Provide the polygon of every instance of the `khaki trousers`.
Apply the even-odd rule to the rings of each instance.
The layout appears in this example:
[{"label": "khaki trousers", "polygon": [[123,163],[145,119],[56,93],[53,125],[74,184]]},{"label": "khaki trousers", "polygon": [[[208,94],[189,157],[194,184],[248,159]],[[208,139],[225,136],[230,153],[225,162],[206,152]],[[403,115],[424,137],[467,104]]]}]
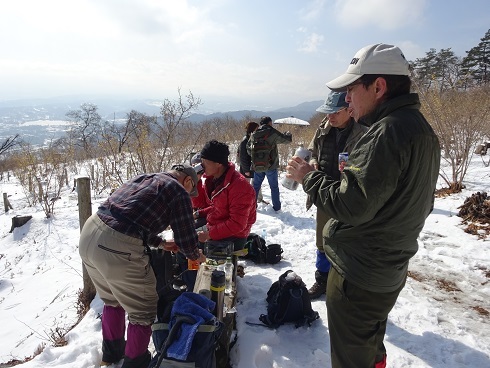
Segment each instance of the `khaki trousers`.
[{"label": "khaki trousers", "polygon": [[94,213],[85,223],[80,236],[79,253],[101,299],[106,305],[114,307],[120,306],[126,311],[130,323],[142,325],[148,325],[152,324],[156,316],[158,297],[156,290],[156,278],[149,262],[149,257],[144,252],[142,240],[125,235],[110,228]]}]

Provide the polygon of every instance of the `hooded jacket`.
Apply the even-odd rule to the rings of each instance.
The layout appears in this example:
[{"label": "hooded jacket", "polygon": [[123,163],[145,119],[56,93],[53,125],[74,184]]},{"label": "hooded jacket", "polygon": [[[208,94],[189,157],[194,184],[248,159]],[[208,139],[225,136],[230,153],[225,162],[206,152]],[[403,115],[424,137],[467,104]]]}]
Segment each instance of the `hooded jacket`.
[{"label": "hooded jacket", "polygon": [[424,225],[425,220],[432,210],[434,201],[434,193],[440,165],[440,148],[438,139],[431,127],[420,112],[420,102],[417,94],[407,94],[387,101],[378,106],[373,112],[362,118],[360,122],[370,127],[366,134],[359,140],[350,155],[340,181],[336,181],[319,171],[310,172],[303,178],[303,187],[315,205],[322,208],[331,218],[324,227],[325,252],[332,264],[349,282],[368,291],[385,293],[398,289],[405,281],[409,260],[418,250],[417,238]]},{"label": "hooded jacket", "polygon": [[[253,178],[253,172],[251,158],[250,154],[247,151],[247,144],[250,137],[250,135],[245,135],[247,136],[244,136],[238,148],[237,154],[238,158],[238,161],[240,165],[240,173],[246,177],[247,178]],[[245,175],[248,171],[249,175]]]}]

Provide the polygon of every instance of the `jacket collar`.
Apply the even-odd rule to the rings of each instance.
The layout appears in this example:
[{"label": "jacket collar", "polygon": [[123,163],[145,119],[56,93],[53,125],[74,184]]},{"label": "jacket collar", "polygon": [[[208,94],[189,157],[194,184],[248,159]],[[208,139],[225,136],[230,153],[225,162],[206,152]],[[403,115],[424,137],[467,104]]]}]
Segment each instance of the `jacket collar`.
[{"label": "jacket collar", "polygon": [[[225,186],[230,183],[235,170],[236,170],[235,166],[232,162],[228,162],[228,166],[226,172],[225,170],[223,181],[222,179],[220,187],[222,185],[224,185]],[[214,181],[215,180],[214,176],[207,176],[206,179],[210,181]]]},{"label": "jacket collar", "polygon": [[401,108],[409,108],[420,109],[420,103],[419,99],[418,94],[414,93],[410,93],[393,98],[382,103],[378,106],[370,113],[359,119],[359,123],[369,127],[378,121],[382,119],[392,113],[392,112]]},{"label": "jacket collar", "polygon": [[[333,128],[330,124],[330,123],[327,116],[321,123],[319,127],[321,134],[328,134],[331,129]],[[353,126],[355,124],[355,120],[352,118],[350,118],[350,120],[348,124],[344,129],[350,130]]]}]

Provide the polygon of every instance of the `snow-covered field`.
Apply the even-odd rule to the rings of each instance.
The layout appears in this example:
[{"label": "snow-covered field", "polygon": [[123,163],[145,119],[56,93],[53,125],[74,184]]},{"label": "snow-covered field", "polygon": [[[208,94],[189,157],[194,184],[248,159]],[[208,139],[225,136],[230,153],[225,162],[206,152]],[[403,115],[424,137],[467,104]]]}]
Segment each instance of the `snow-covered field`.
[{"label": "snow-covered field", "polygon": [[[99,314],[103,308],[99,298],[94,299],[89,312],[78,325],[67,334],[67,346],[52,347],[53,336],[73,325],[77,321],[76,295],[82,286],[81,261],[78,255],[78,240],[79,234],[77,197],[67,186],[56,204],[54,216],[48,220],[40,207],[27,207],[23,192],[16,179],[11,177],[10,181],[0,182],[1,193],[7,193],[14,209],[0,215],[0,319],[2,326],[0,337],[0,365],[15,359],[23,360],[44,346],[43,352],[21,366],[29,367],[95,367],[100,360],[101,335]],[[386,339],[389,367],[490,367],[490,239],[480,239],[465,232],[457,213],[465,198],[478,191],[490,191],[490,168],[483,165],[479,157],[475,156],[465,181],[466,189],[461,193],[436,200],[434,211],[429,217],[419,239],[420,250],[412,260],[409,269],[411,274],[389,318]],[[310,286],[314,281],[315,248],[314,243],[315,226],[314,211],[305,211],[305,195],[300,186],[295,192],[281,188],[282,211],[276,214],[269,205],[259,204],[257,221],[252,230],[260,234],[266,228],[268,242],[281,244],[284,250],[282,261],[275,265],[257,265],[249,261],[240,261],[245,267],[245,276],[238,279],[237,329],[238,339],[230,354],[232,366],[236,368],[305,367],[328,367],[330,363],[328,328],[324,298],[313,302],[313,307],[322,316],[311,327],[297,328],[286,324],[276,330],[247,325],[245,321],[256,322],[260,314],[266,311],[265,297],[270,286],[286,269],[293,269]],[[32,221],[10,233],[11,218],[17,215],[32,215]],[[271,199],[266,180],[262,189],[266,200]],[[93,211],[106,197],[93,198]]]}]

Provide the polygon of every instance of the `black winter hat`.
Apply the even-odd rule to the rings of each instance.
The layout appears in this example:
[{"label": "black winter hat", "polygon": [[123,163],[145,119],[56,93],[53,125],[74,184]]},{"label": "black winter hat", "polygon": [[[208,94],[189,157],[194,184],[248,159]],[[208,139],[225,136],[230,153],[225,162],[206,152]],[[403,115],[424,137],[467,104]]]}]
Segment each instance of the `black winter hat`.
[{"label": "black winter hat", "polygon": [[260,125],[265,125],[271,123],[272,123],[272,121],[271,117],[267,116],[263,116],[260,121]]},{"label": "black winter hat", "polygon": [[205,144],[201,151],[201,158],[205,159],[225,165],[229,164],[228,163],[228,157],[230,153],[228,145],[224,143],[215,140],[211,140]]}]

